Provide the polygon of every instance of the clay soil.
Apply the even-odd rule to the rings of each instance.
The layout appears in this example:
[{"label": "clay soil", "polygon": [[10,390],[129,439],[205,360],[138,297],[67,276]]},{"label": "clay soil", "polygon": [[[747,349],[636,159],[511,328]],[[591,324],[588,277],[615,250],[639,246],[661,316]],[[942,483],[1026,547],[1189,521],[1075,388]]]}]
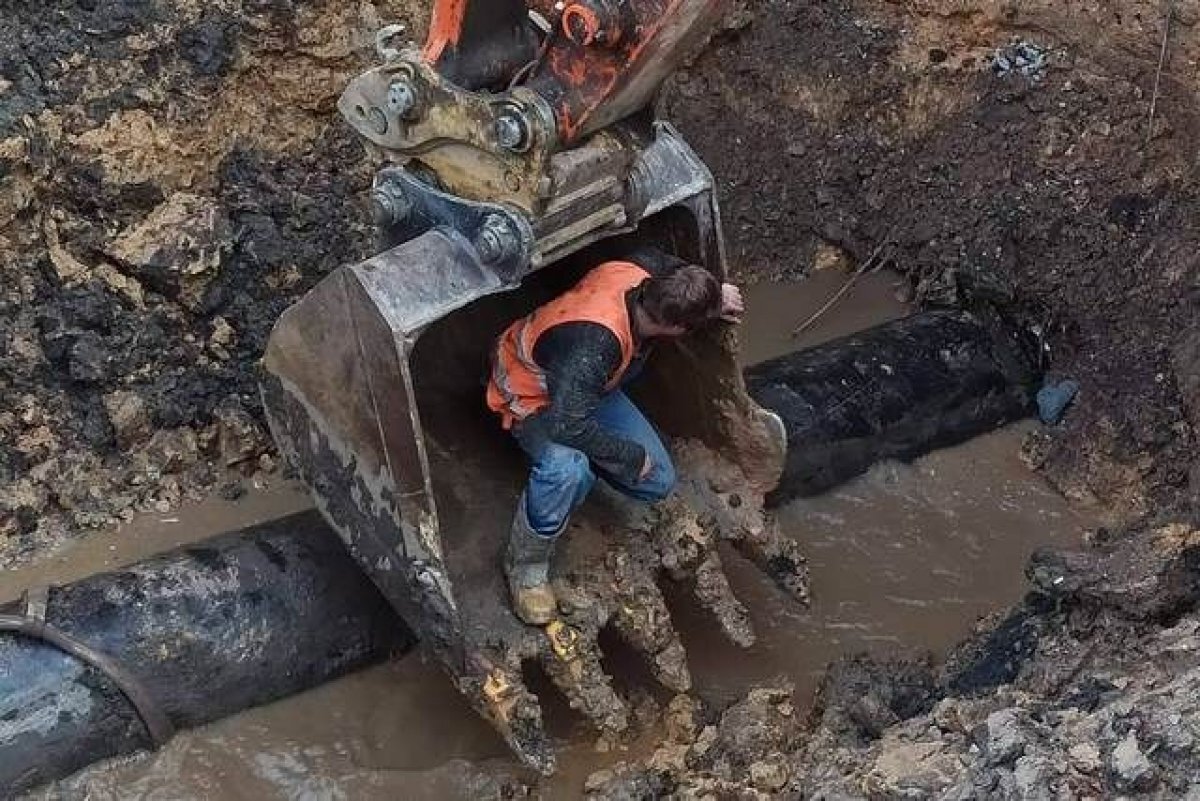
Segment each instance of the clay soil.
[{"label": "clay soil", "polygon": [[[1045,554],[1031,567],[1031,595],[1019,609],[986,624],[949,664],[848,662],[833,669],[822,701],[810,716],[791,707],[786,688],[762,691],[729,710],[701,710],[683,699],[674,705],[670,741],[650,759],[594,778],[596,795],[728,797],[1060,798],[1142,793],[1170,799],[1199,784],[1200,596],[1200,329],[1200,198],[1197,162],[1200,3],[952,0],[753,0],[738,5],[704,52],[667,86],[661,103],[718,177],[732,262],[743,280],[800,275],[817,265],[860,262],[874,254],[909,279],[914,298],[927,305],[996,304],[1042,335],[1050,374],[1079,381],[1081,393],[1063,421],[1028,440],[1026,457],[1070,499],[1104,512],[1112,522],[1083,554]],[[0,16],[0,559],[9,564],[45,556],[63,541],[150,507],[166,511],[186,498],[218,491],[233,496],[278,474],[254,389],[255,364],[277,313],[336,266],[369,253],[372,239],[364,199],[374,166],[333,108],[345,80],[372,62],[371,34],[380,24],[405,19],[420,33],[425,3],[250,0],[200,3],[135,0],[10,3]]]}]

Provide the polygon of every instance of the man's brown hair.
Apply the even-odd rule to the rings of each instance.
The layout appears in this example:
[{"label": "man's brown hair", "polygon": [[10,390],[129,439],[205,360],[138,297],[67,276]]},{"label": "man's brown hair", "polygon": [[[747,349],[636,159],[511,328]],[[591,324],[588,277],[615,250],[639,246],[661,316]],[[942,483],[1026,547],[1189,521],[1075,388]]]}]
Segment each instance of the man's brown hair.
[{"label": "man's brown hair", "polygon": [[651,318],[662,325],[677,326],[692,329],[717,315],[720,311],[721,297],[721,286],[715,277],[704,268],[696,265],[686,265],[663,277],[651,277],[642,285],[641,306]]}]

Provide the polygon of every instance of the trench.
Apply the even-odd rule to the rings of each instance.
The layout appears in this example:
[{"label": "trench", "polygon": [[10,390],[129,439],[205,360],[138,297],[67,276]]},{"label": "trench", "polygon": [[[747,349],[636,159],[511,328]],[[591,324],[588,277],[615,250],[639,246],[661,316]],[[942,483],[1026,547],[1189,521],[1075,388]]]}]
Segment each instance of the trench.
[{"label": "trench", "polygon": [[[809,610],[796,609],[767,579],[740,559],[725,563],[735,590],[749,607],[760,641],[747,652],[730,644],[681,595],[667,598],[689,654],[696,694],[713,705],[726,705],[754,685],[784,676],[795,685],[801,705],[810,702],[826,664],[840,656],[863,651],[887,653],[928,650],[941,655],[968,634],[977,619],[1013,604],[1023,593],[1022,567],[1031,551],[1041,545],[1073,544],[1090,523],[1030,471],[1018,457],[1026,422],[929,455],[910,464],[885,463],[827,494],[794,502],[777,511],[784,529],[802,542],[811,564],[813,603]],[[159,753],[103,762],[28,796],[32,798],[209,799],[437,799],[486,797],[508,776],[531,780],[489,726],[474,714],[433,663],[415,654],[179,736]],[[281,480],[234,503],[215,500],[167,514],[148,515],[30,567],[0,576],[0,597],[14,597],[26,585],[70,580],[180,545],[178,529],[194,539],[285,514],[307,504],[300,488]],[[867,275],[798,340],[789,333],[844,285],[845,275],[825,269],[798,283],[765,283],[748,288],[742,359],[749,364],[806,345],[813,345],[904,314],[894,277],[882,272]],[[589,725],[552,701],[546,704],[550,732],[560,741],[559,772],[538,786],[543,798],[577,798],[588,774],[621,759],[643,755],[654,736],[653,730],[614,750],[601,749]],[[610,671],[645,710],[666,701],[634,659],[616,647],[608,652]]]}]

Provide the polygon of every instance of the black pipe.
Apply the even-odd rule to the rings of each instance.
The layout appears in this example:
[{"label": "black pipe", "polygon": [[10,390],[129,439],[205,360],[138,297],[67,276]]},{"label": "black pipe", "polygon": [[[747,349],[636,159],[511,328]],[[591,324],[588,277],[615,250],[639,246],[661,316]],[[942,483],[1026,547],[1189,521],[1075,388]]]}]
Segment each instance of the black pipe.
[{"label": "black pipe", "polygon": [[[120,662],[158,703],[175,728],[192,727],[305,689],[412,647],[414,639],[314,511],[202,542],[123,570],[96,576],[50,591],[46,623]],[[1028,413],[1035,371],[1012,330],[957,311],[921,314],[750,368],[745,374],[752,396],[783,418],[790,442],[787,467],[775,500],[817,492],[848,479],[881,458],[911,458],[943,445],[958,442]],[[92,762],[151,746],[151,737],[125,692],[98,670],[46,642],[15,633],[0,633],[0,798],[66,775]],[[0,617],[21,613],[19,605],[0,606]]]},{"label": "black pipe", "polygon": [[788,442],[787,463],[779,486],[767,499],[772,504],[823,492],[867,470],[873,463],[885,459],[911,459],[938,448],[955,444],[1030,414],[1039,377],[1035,350],[1019,330],[996,317],[977,316],[964,311],[934,311],[914,315],[812,348],[760,363],[744,371],[748,391],[759,404],[776,412],[784,421]]},{"label": "black pipe", "polygon": [[[121,570],[91,577],[49,592],[46,623],[113,658],[143,686],[176,728],[193,727],[306,689],[411,648],[415,640],[315,511],[308,512],[199,543]],[[44,640],[24,634],[0,633],[0,798],[6,798],[102,759],[152,746],[146,727],[125,694],[102,672]],[[22,614],[21,603],[0,607],[2,615]]]}]

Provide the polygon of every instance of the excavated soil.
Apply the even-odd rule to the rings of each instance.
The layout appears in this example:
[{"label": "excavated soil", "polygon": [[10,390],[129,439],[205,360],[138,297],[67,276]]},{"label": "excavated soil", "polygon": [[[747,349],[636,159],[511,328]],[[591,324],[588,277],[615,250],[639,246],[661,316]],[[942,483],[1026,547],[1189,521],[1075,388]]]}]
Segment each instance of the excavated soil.
[{"label": "excavated soil", "polygon": [[[678,702],[664,749],[590,782],[598,797],[761,796],[916,798],[1182,797],[1200,782],[1199,550],[1200,486],[1200,236],[1196,146],[1200,3],[958,0],[752,0],[740,4],[706,50],[666,87],[662,105],[718,176],[733,267],[748,281],[877,259],[908,278],[910,295],[923,304],[999,304],[1042,334],[1051,375],[1076,379],[1082,390],[1063,422],[1029,437],[1024,455],[1069,498],[1109,516],[1086,552],[1035,559],[1030,596],[1011,615],[987,622],[947,665],[851,659],[835,667],[812,714],[800,713],[784,688],[765,689],[723,711]],[[0,23],[0,561],[10,564],[44,557],[66,538],[215,491],[235,498],[249,482],[272,482],[276,467],[254,392],[254,364],[278,312],[335,266],[370,252],[371,236],[364,201],[373,166],[333,108],[345,79],[372,62],[371,32],[400,18],[422,27],[424,2],[68,0],[47,3],[4,2]]]},{"label": "excavated soil", "polygon": [[[1179,508],[1200,491],[1195,419],[1186,417],[1185,400],[1197,409],[1194,378],[1189,399],[1180,394],[1198,366],[1186,330],[1196,325],[1200,267],[1197,244],[1197,76],[1199,3],[1175,2],[1158,101],[1153,102],[1167,7],[1158,2],[990,2],[986,0],[920,0],[913,2],[753,3],[697,62],[672,83],[665,106],[719,178],[733,262],[752,275],[802,272],[834,246],[862,261],[882,246],[881,256],[911,278],[917,299],[927,303],[1001,302],[1046,333],[1051,369],[1081,382],[1082,399],[1063,426],[1030,446],[1030,455],[1071,499],[1117,508],[1126,519]],[[1014,52],[1013,43],[1035,47],[1040,63],[1003,70],[996,51]]]},{"label": "excavated soil", "polygon": [[373,172],[358,141],[336,118],[335,102],[347,79],[373,62],[373,31],[405,14],[406,4],[253,2],[171,3],[137,0],[81,2],[6,4],[0,26],[0,560],[21,562],[51,549],[63,539],[131,517],[139,509],[163,510],[215,490],[230,498],[245,492],[244,478],[276,467],[258,406],[254,367],[278,313],[334,267],[370,253],[372,236],[364,198]]}]

